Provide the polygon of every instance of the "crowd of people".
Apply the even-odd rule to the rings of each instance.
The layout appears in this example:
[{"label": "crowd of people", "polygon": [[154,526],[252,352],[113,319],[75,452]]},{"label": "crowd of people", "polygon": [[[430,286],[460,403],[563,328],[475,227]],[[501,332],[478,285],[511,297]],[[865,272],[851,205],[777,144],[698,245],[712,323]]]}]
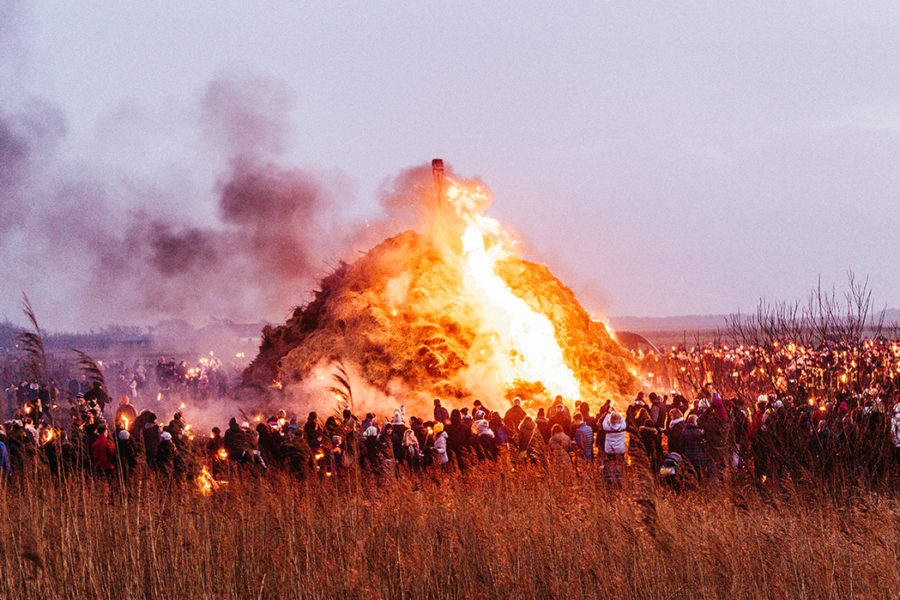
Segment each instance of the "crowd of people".
[{"label": "crowd of people", "polygon": [[[191,403],[205,403],[216,398],[225,397],[240,380],[240,371],[236,365],[226,365],[212,353],[199,358],[191,367],[186,361],[163,357],[155,359],[114,360],[99,363],[105,377],[101,409],[105,406],[109,396],[118,397],[126,395],[135,402],[151,404],[153,399],[163,397]],[[83,375],[63,366],[55,368],[51,376],[45,381],[22,377],[20,369],[13,363],[4,365],[1,374],[5,394],[0,399],[0,420],[7,419],[20,409],[42,411],[48,420],[52,419],[55,408],[62,406],[65,410],[81,395],[92,394],[93,383]]]},{"label": "crowd of people", "polygon": [[840,403],[849,397],[878,397],[891,404],[900,401],[900,342],[881,337],[854,341],[834,341],[809,345],[776,340],[763,344],[699,344],[692,346],[682,344],[666,349],[637,350],[634,354],[640,373],[650,387],[681,390],[691,393],[710,380],[724,395],[751,398],[764,393],[775,393],[781,396],[789,396],[799,402],[813,401],[820,404],[830,401]]},{"label": "crowd of people", "polygon": [[846,475],[867,482],[895,481],[900,468],[900,403],[854,394],[819,405],[776,393],[759,395],[750,406],[736,397],[727,399],[709,382],[690,400],[681,394],[640,393],[625,406],[615,407],[610,400],[592,408],[586,401],[568,404],[558,395],[549,406],[533,409],[516,397],[508,410],[494,410],[477,399],[469,406],[449,408],[436,398],[430,415],[407,415],[402,405],[389,416],[355,415],[350,409],[323,419],[314,411],[303,417],[281,411],[250,424],[247,418],[232,417],[224,431],[216,427],[207,435],[197,435],[179,411],[167,423],[149,409],[138,411],[126,395],[113,406],[100,384],[75,396],[68,423],[50,423],[33,403],[24,405],[0,429],[0,472],[13,480],[23,473],[47,471],[58,478],[77,473],[124,482],[146,475],[188,480],[201,473],[212,480],[231,480],[278,470],[299,478],[314,477],[342,479],[351,473],[369,474],[378,479],[484,468],[496,463],[596,475],[615,487],[622,484],[636,468],[674,486],[714,485],[738,472],[758,480]]}]

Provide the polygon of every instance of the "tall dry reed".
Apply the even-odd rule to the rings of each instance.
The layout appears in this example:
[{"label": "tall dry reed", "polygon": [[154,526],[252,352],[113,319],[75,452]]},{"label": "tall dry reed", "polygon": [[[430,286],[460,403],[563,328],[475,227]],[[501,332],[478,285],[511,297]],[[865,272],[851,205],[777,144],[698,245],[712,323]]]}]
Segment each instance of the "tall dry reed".
[{"label": "tall dry reed", "polygon": [[147,600],[245,598],[636,598],[708,599],[733,598],[900,598],[900,503],[893,496],[863,493],[839,501],[813,490],[761,489],[733,484],[677,494],[637,475],[622,489],[611,489],[593,475],[512,470],[508,466],[434,478],[429,475],[381,481],[364,476],[299,482],[271,473],[264,478],[233,481],[207,497],[200,494],[193,482],[136,479],[126,488],[75,476],[62,484],[46,476],[15,479],[0,489],[0,598],[141,598]]}]

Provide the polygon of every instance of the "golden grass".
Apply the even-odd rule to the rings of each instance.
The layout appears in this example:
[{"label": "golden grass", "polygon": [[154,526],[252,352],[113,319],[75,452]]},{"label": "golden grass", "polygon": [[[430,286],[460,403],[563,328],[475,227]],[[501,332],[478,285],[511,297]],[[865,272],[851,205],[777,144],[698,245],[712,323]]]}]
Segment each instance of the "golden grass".
[{"label": "golden grass", "polygon": [[210,496],[201,496],[192,482],[136,480],[124,494],[118,486],[74,478],[62,485],[47,478],[14,480],[0,491],[0,598],[144,599],[209,598],[670,598],[674,599],[753,598],[900,598],[900,504],[895,497],[865,493],[838,504],[814,492],[756,490],[736,484],[679,495],[639,479],[621,490],[608,489],[598,478],[562,473],[549,476],[497,467],[435,480],[429,476],[380,482],[370,478],[298,482],[270,473],[266,478],[232,482]]}]

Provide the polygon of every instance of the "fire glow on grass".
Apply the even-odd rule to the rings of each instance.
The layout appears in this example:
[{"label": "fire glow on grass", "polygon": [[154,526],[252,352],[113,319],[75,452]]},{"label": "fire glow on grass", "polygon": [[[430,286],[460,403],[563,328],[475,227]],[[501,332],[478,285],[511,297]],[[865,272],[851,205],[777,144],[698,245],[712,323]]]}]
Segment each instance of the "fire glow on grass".
[{"label": "fire glow on grass", "polygon": [[447,190],[447,198],[466,226],[461,238],[464,261],[463,283],[481,313],[483,323],[490,323],[497,331],[487,360],[494,359],[497,375],[501,382],[508,385],[517,380],[539,382],[553,395],[559,394],[570,399],[579,397],[579,384],[573,372],[565,363],[562,350],[556,340],[554,326],[547,316],[531,309],[526,301],[514,294],[496,271],[497,262],[511,255],[511,241],[504,234],[499,222],[476,212],[477,207],[486,203],[486,193],[478,186],[466,188],[454,183]]}]

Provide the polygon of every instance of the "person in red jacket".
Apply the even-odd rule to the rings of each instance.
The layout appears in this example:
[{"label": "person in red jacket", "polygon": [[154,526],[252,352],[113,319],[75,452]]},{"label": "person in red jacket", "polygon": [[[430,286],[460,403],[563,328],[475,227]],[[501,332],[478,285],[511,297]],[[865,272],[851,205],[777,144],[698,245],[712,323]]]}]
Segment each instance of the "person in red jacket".
[{"label": "person in red jacket", "polygon": [[95,471],[98,475],[107,476],[111,474],[115,468],[115,454],[113,442],[106,435],[106,424],[100,424],[97,428],[98,439],[91,444],[91,455]]}]

